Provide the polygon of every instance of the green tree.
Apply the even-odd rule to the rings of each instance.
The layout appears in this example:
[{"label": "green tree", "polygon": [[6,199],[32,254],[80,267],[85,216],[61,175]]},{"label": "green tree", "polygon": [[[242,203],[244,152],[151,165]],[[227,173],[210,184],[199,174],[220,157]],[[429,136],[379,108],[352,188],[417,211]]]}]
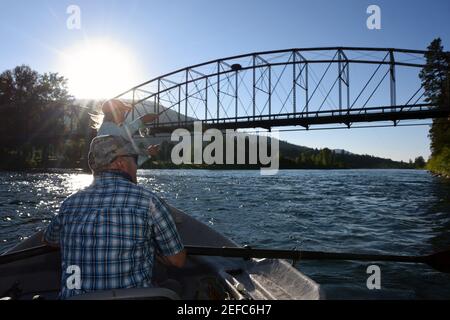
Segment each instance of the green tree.
[{"label": "green tree", "polygon": [[21,167],[29,165],[35,151],[40,151],[44,156],[49,145],[60,143],[60,134],[65,128],[64,118],[65,108],[72,103],[72,99],[69,95],[66,86],[66,80],[62,77],[55,73],[48,73],[40,74],[23,64],[11,70],[7,70],[0,74],[0,115],[3,121],[0,131],[0,147],[7,161],[9,157],[10,165]]},{"label": "green tree", "polygon": [[[428,51],[425,56],[427,61],[420,74],[427,102],[433,103],[437,108],[450,109],[450,88],[449,84],[450,80],[450,54],[444,51],[441,43],[441,39],[438,38],[433,40],[428,47]],[[429,132],[431,153],[430,160],[427,167],[434,172],[450,175],[450,171],[447,171],[448,163],[441,163],[449,160],[447,156],[450,143],[450,120],[448,119],[434,119]]]},{"label": "green tree", "polygon": [[419,168],[420,169],[425,167],[426,163],[423,157],[421,156],[417,157],[416,157],[414,161],[414,166],[415,168]]},{"label": "green tree", "polygon": [[449,58],[448,53],[444,52],[440,37],[433,40],[428,47],[428,51],[425,53],[426,63],[419,75],[422,81],[423,87],[424,87],[426,100],[431,103],[438,104],[441,102],[445,89],[445,85],[444,85],[448,78],[449,68]]}]

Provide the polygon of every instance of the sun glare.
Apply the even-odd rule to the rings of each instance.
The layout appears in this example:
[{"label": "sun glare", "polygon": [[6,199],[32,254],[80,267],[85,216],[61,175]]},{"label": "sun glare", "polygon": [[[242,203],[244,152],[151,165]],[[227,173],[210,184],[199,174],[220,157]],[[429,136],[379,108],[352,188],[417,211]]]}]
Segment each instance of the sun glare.
[{"label": "sun glare", "polygon": [[75,98],[86,99],[101,99],[110,98],[128,89],[137,84],[138,78],[138,72],[137,63],[132,54],[122,46],[114,42],[102,40],[103,41],[88,41],[65,50],[61,58],[60,73],[68,79],[68,85],[69,91]]}]

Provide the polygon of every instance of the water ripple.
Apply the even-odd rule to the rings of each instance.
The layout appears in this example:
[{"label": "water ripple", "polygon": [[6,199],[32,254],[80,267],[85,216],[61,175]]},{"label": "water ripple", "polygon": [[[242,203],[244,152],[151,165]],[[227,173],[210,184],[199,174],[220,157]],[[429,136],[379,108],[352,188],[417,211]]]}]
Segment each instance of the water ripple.
[{"label": "water ripple", "polygon": [[[434,177],[423,171],[407,170],[303,170],[281,171],[278,176],[263,177],[256,171],[160,170],[140,170],[138,176],[139,183],[168,199],[171,203],[241,244],[264,247],[292,248],[310,250],[412,255],[429,253],[450,246],[450,183]],[[0,184],[0,252],[47,225],[66,197],[91,183],[92,177],[86,174],[61,171],[57,173],[20,173],[2,172]],[[426,266],[396,263],[377,263],[382,269],[382,290],[375,292],[367,289],[365,285],[367,278],[366,269],[369,263],[341,261],[330,262],[302,261],[297,267],[323,285],[329,298],[450,298],[450,277]]]}]

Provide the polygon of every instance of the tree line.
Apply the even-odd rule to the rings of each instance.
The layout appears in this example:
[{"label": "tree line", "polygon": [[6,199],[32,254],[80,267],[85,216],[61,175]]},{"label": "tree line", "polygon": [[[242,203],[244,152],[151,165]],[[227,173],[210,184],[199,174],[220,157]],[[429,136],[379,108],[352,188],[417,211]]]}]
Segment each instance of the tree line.
[{"label": "tree line", "polygon": [[[421,169],[425,168],[426,162],[422,156],[417,157],[414,161],[405,162],[382,158],[369,155],[359,155],[344,151],[338,151],[327,148],[317,149],[294,145],[285,141],[279,141],[280,165],[280,169]],[[185,164],[178,166],[172,164],[171,159],[172,148],[175,146],[176,142],[164,141],[161,145],[160,154],[151,161],[144,164],[143,168],[149,169],[156,168],[173,168],[180,167],[184,168],[221,169],[259,169],[262,164],[258,163],[253,165],[249,163],[250,140],[246,137],[245,142],[245,164],[237,164],[237,142],[235,137],[234,165],[227,165],[221,164],[207,165]],[[253,149],[257,151],[258,147],[258,139],[251,141],[256,144]],[[191,150],[191,163],[194,163],[194,150]],[[226,145],[222,151],[225,159],[226,157]],[[268,150],[271,150],[269,145]]]},{"label": "tree line", "polygon": [[41,74],[24,65],[0,73],[0,115],[2,122],[0,129],[0,151],[2,156],[1,169],[18,169],[38,167],[82,167],[86,149],[92,135],[90,128],[89,111],[93,109],[93,103],[82,108],[77,104],[75,100],[68,92],[66,79],[56,73],[47,73]]}]

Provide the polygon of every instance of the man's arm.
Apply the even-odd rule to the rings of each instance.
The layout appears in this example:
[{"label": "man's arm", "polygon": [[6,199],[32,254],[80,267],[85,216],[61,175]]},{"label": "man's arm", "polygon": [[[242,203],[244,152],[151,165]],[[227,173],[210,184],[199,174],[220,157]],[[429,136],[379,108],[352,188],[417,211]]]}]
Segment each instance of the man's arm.
[{"label": "man's arm", "polygon": [[42,243],[43,242],[48,245],[54,247],[59,247],[60,236],[61,228],[61,214],[58,214],[53,218],[51,222],[43,233],[42,239]]},{"label": "man's arm", "polygon": [[41,240],[45,245],[52,247],[58,248],[60,247],[59,243],[52,243],[48,242],[45,238],[45,234],[43,234]]},{"label": "man's arm", "polygon": [[162,263],[166,265],[173,266],[180,268],[184,266],[186,259],[186,251],[184,248],[182,251],[177,254],[170,256],[164,256],[158,255],[157,257]]},{"label": "man's arm", "polygon": [[184,264],[186,259],[186,253],[175,224],[170,213],[170,209],[159,199],[155,198],[151,207],[151,214],[153,219],[154,225],[153,224],[155,241],[157,246],[157,250],[163,263],[181,268]]},{"label": "man's arm", "polygon": [[124,122],[122,126],[126,127],[129,132],[132,136],[135,133],[142,127],[146,124],[150,123],[157,119],[160,116],[156,114],[147,114],[143,116],[130,122]]}]

